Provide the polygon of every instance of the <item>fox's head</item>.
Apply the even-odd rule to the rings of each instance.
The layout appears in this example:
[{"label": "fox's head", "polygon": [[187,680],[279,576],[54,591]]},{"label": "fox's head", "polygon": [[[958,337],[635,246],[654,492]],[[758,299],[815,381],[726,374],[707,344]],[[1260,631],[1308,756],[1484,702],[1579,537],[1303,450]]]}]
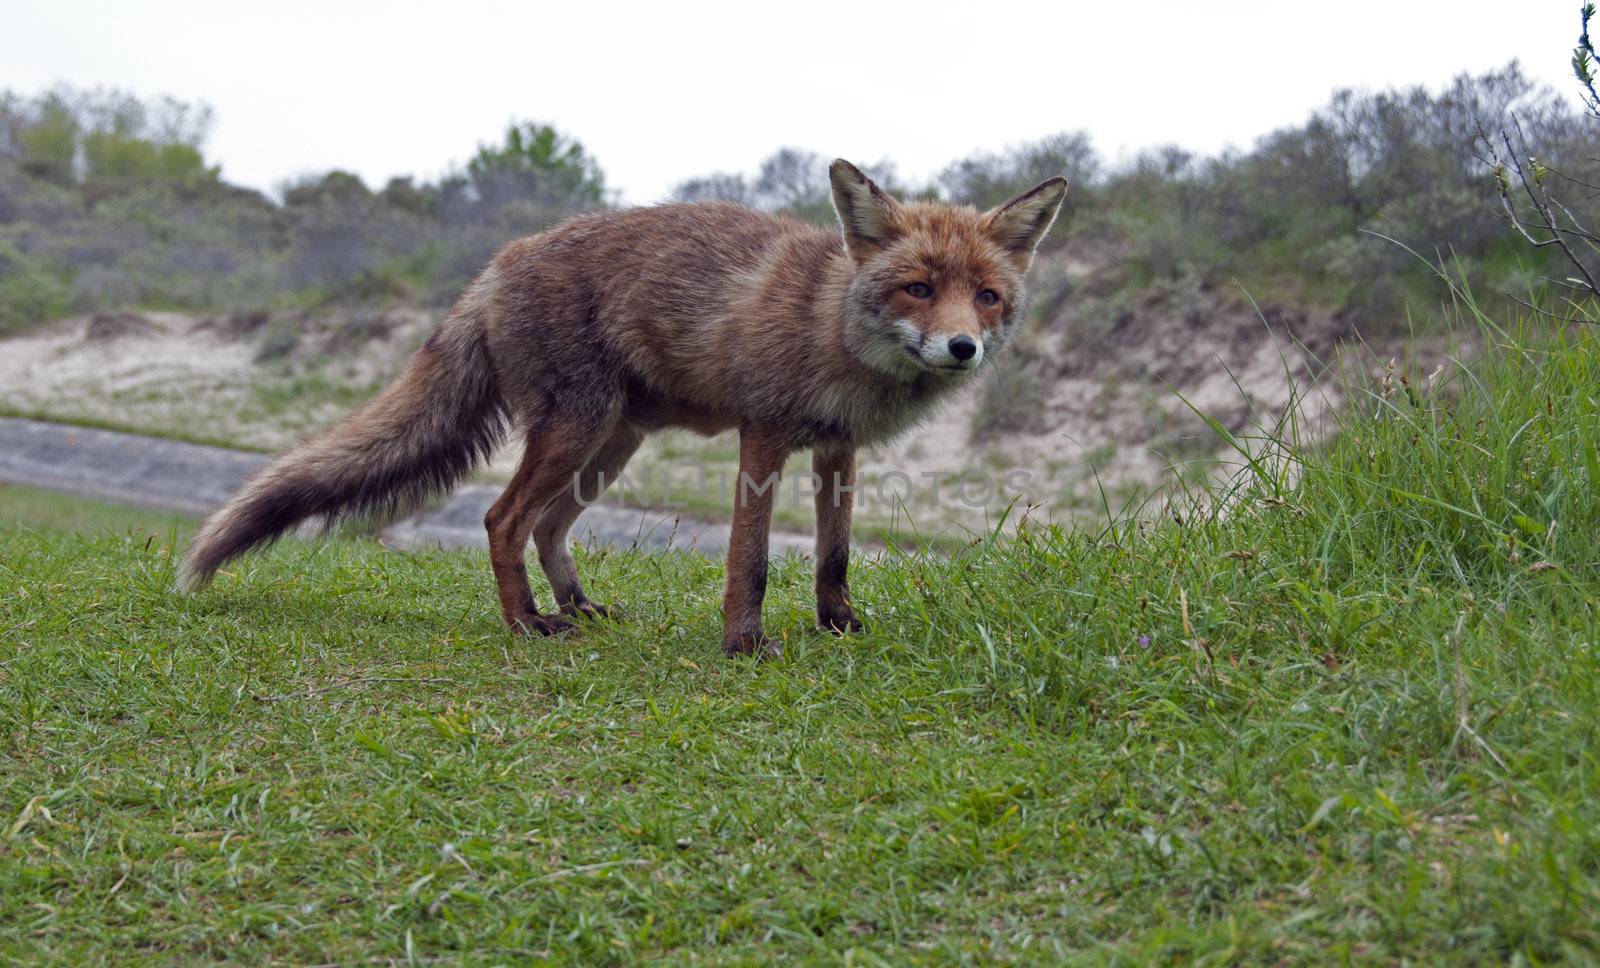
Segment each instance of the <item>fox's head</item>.
[{"label": "fox's head", "polygon": [[990,211],[939,203],[899,203],[883,191],[856,167],[841,158],[830,166],[832,195],[854,271],[846,304],[846,341],[858,358],[876,370],[908,380],[929,373],[953,379],[971,373],[996,355],[1011,340],[1026,304],[1024,278],[1036,247],[1053,222],[1065,196],[1066,180],[1055,176]]}]

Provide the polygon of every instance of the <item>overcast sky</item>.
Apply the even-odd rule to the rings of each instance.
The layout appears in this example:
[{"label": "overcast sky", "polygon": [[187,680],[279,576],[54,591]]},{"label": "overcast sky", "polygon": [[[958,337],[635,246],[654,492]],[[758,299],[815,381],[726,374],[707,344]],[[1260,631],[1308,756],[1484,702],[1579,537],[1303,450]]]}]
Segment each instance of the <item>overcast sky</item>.
[{"label": "overcast sky", "polygon": [[208,152],[231,181],[271,190],[288,177],[337,167],[354,171],[376,187],[397,173],[435,178],[517,118],[546,120],[582,140],[629,202],[658,201],[681,179],[715,170],[752,170],[773,148],[789,145],[869,163],[893,158],[904,177],[921,180],[960,156],[1068,129],[1085,128],[1111,159],[1139,147],[1166,142],[1209,152],[1299,120],[1338,86],[1441,85],[1462,70],[1482,71],[1518,58],[1530,74],[1568,93],[1573,85],[1566,64],[1577,32],[1577,0],[1508,3],[1471,0],[1072,3],[1055,0],[937,3],[805,2],[456,2],[91,2],[87,0],[0,0],[0,87],[31,94],[60,82],[208,102],[217,114]]}]

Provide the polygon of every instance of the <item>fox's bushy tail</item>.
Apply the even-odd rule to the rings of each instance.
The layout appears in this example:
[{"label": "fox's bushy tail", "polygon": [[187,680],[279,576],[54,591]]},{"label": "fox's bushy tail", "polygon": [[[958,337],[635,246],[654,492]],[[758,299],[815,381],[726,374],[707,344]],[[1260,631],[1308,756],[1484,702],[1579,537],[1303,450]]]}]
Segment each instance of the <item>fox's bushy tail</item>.
[{"label": "fox's bushy tail", "polygon": [[481,318],[475,313],[470,292],[410,361],[402,375],[373,400],[334,427],[288,451],[250,479],[230,501],[208,518],[187,550],[177,581],[181,590],[203,587],[221,565],[253,548],[273,541],[306,519],[321,516],[330,521],[346,516],[374,513],[387,514],[412,508],[429,495],[449,489],[490,453],[504,435],[507,414],[490,363]]}]

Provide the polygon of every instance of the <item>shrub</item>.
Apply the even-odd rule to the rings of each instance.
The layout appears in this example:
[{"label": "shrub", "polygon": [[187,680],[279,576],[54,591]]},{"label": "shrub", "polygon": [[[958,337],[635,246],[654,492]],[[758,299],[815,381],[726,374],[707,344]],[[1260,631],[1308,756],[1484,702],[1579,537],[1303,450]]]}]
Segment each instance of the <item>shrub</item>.
[{"label": "shrub", "polygon": [[64,312],[67,305],[67,288],[57,276],[25,259],[11,243],[0,240],[0,335],[10,334],[36,325]]},{"label": "shrub", "polygon": [[272,323],[265,328],[262,339],[252,360],[258,364],[266,363],[285,358],[294,352],[300,344],[300,336],[292,327],[278,323]]},{"label": "shrub", "polygon": [[996,371],[981,388],[979,402],[973,418],[972,436],[975,441],[998,434],[1039,432],[1049,428],[1043,406],[1046,401],[1041,381],[1028,365],[1029,360],[1020,347],[1000,363]]}]

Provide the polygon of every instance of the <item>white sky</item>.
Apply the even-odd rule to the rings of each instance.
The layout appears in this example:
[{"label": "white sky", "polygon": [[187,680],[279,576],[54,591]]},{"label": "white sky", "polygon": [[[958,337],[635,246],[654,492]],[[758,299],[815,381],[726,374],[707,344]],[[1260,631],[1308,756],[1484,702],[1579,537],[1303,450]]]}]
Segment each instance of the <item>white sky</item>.
[{"label": "white sky", "polygon": [[1440,85],[1462,70],[1489,70],[1517,57],[1530,75],[1571,93],[1567,59],[1578,31],[1577,0],[1411,0],[1304,2],[1090,2],[987,0],[981,3],[745,2],[430,2],[99,2],[95,0],[0,0],[0,87],[31,94],[59,82],[206,101],[217,113],[208,151],[231,181],[271,190],[287,177],[339,167],[355,171],[376,188],[396,173],[435,178],[518,117],[548,121],[582,140],[628,202],[654,202],[683,178],[718,170],[750,171],[774,148],[789,145],[870,163],[889,157],[912,180],[923,179],[958,157],[1067,129],[1086,128],[1111,159],[1139,147],[1169,142],[1209,152],[1299,120],[1338,86]]}]

